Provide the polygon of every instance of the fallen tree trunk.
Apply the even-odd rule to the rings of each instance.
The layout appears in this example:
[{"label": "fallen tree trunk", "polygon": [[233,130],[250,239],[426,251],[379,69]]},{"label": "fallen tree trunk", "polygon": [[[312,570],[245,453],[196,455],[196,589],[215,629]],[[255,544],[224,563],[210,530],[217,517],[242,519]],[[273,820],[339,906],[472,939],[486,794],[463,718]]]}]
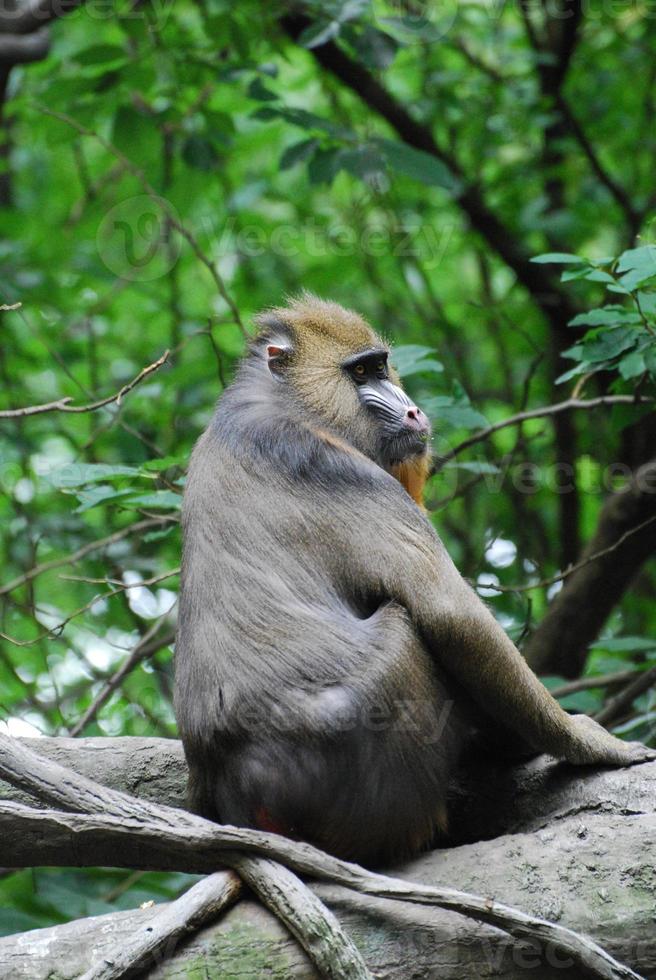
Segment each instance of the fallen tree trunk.
[{"label": "fallen tree trunk", "polygon": [[[656,977],[656,878],[652,853],[656,840],[656,762],[627,769],[592,772],[553,763],[544,758],[506,772],[485,768],[472,775],[454,803],[453,823],[467,844],[436,850],[392,872],[401,878],[476,892],[589,935],[644,977]],[[453,912],[353,893],[339,885],[312,883],[312,890],[327,903],[359,948],[374,976],[392,979],[402,974],[447,980],[469,980],[473,977],[546,977],[580,978],[559,953],[542,945],[518,944],[498,929],[468,920]],[[147,977],[200,976],[221,977],[315,977],[311,965],[284,928],[263,908],[249,899],[232,908],[220,922],[204,929],[179,946],[174,958],[155,962]],[[33,750],[108,785],[159,803],[182,807],[186,770],[179,742],[159,739],[24,739]],[[100,957],[110,958],[141,928],[147,928],[155,908],[77,921],[0,940],[0,978],[78,977]],[[30,859],[29,843],[21,850],[19,827],[15,835],[4,826],[3,839],[11,844],[13,861],[0,840],[0,863],[31,864],[43,860],[64,865],[94,863],[70,835]],[[99,852],[95,863],[129,865],[132,855]],[[33,804],[34,800],[1,783],[0,798]]]}]

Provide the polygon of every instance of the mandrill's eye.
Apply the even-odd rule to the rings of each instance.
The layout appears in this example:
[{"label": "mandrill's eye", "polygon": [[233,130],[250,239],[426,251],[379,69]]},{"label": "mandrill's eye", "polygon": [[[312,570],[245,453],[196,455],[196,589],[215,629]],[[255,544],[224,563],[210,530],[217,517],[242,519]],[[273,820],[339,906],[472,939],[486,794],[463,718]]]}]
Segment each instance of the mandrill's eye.
[{"label": "mandrill's eye", "polygon": [[383,378],[387,377],[387,369],[386,364],[384,360],[380,360],[376,362],[375,368],[378,378]]},{"label": "mandrill's eye", "polygon": [[366,374],[366,366],[362,363],[357,363],[353,369],[353,373],[358,377],[363,378]]}]

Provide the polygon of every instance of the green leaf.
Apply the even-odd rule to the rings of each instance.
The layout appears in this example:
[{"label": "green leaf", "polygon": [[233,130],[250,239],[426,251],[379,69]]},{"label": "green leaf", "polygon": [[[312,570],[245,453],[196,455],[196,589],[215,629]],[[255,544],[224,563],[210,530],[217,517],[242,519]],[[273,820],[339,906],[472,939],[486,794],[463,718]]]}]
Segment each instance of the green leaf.
[{"label": "green leaf", "polygon": [[182,157],[189,166],[202,171],[208,172],[215,169],[219,159],[216,149],[210,140],[202,136],[196,135],[191,135],[185,140],[182,150]]},{"label": "green leaf", "polygon": [[418,345],[400,345],[393,348],[391,360],[400,376],[404,378],[418,373],[427,372],[441,373],[444,369],[443,365],[431,356],[435,353],[434,348]]},{"label": "green leaf", "polygon": [[59,488],[71,488],[105,480],[119,479],[125,477],[134,477],[142,475],[139,469],[129,466],[102,464],[71,463],[45,474],[43,478],[53,486]]},{"label": "green leaf", "polygon": [[632,270],[638,270],[652,274],[656,274],[656,245],[646,245],[624,251],[619,258],[617,265],[617,271],[623,273]]},{"label": "green leaf", "polygon": [[632,636],[624,636],[597,640],[592,644],[592,648],[614,652],[629,652],[634,653],[656,650],[656,637]]},{"label": "green leaf", "polygon": [[364,29],[358,33],[350,27],[343,31],[343,36],[356,50],[361,61],[370,68],[381,69],[387,69],[393,61],[399,48],[399,43],[388,34],[369,25],[365,25]]},{"label": "green leaf", "polygon": [[278,100],[278,96],[267,88],[263,83],[260,78],[255,78],[249,86],[247,91],[250,98],[258,101],[269,102]]},{"label": "green leaf", "polygon": [[337,139],[352,139],[353,135],[351,131],[334,123],[327,119],[302,109],[292,108],[268,104],[253,112],[251,118],[267,121],[275,119],[283,119],[289,123],[305,130],[318,130]]},{"label": "green leaf", "polygon": [[138,507],[169,510],[172,509],[178,510],[181,508],[182,496],[169,490],[159,490],[151,493],[138,494],[127,499],[123,502]]},{"label": "green leaf", "polygon": [[339,148],[333,148],[323,149],[321,148],[316,150],[309,162],[308,169],[308,174],[311,184],[331,183],[334,178],[340,169]]},{"label": "green leaf", "polygon": [[567,710],[589,714],[593,714],[600,709],[603,703],[603,693],[599,690],[591,689],[570,694],[559,698],[559,703]]},{"label": "green leaf", "polygon": [[84,66],[98,65],[102,65],[106,66],[111,63],[120,63],[127,60],[126,53],[123,48],[117,45],[103,44],[91,46],[78,52],[73,56],[72,60],[77,63]]},{"label": "green leaf", "polygon": [[[591,373],[602,369],[605,365],[597,365],[594,367],[587,361],[583,361],[574,367],[557,377],[555,383],[560,384],[586,373]],[[567,352],[563,355],[566,356]]]},{"label": "green leaf", "polygon": [[152,459],[143,464],[142,469],[150,473],[151,471],[158,472],[177,466],[185,466],[187,462],[185,457],[177,455],[171,455]]},{"label": "green leaf", "polygon": [[454,428],[474,429],[485,428],[488,424],[487,419],[479,412],[474,409],[468,402],[458,401],[448,396],[434,396],[423,401],[422,406],[427,415],[436,421],[438,425],[445,424]]},{"label": "green leaf", "polygon": [[493,475],[501,472],[499,467],[492,463],[484,461],[466,461],[460,462],[454,461],[449,463],[443,468],[448,469],[457,469],[477,475]]},{"label": "green leaf", "polygon": [[633,291],[639,286],[652,280],[656,281],[656,246],[648,245],[625,251],[620,257],[617,266],[617,271],[625,274],[620,277],[620,283],[625,289]]},{"label": "green leaf", "polygon": [[306,48],[311,49],[319,46],[331,40],[339,34],[340,24],[339,20],[333,20],[329,21],[318,21],[302,31],[297,40],[297,43]]},{"label": "green leaf", "polygon": [[354,149],[345,149],[340,151],[339,156],[340,169],[346,170],[355,176],[362,179],[384,171],[384,162],[380,154],[373,146],[365,144]]},{"label": "green leaf", "polygon": [[607,306],[576,315],[567,325],[573,327],[582,325],[593,326],[601,326],[608,325],[613,326],[621,324],[632,324],[636,325],[641,323],[641,318],[639,314],[627,310],[623,307],[616,305],[607,305]]},{"label": "green leaf", "polygon": [[583,355],[586,360],[592,363],[611,360],[635,345],[638,339],[636,332],[622,328],[615,328],[604,332],[604,333],[589,340],[584,339],[583,346]]},{"label": "green leaf", "polygon": [[645,351],[644,355],[646,367],[652,376],[656,379],[656,347],[652,347]]},{"label": "green leaf", "polygon": [[89,510],[102,503],[112,501],[135,492],[132,488],[116,489],[118,488],[105,484],[101,484],[87,489],[79,490],[75,495],[80,502],[80,506],[75,509],[75,513],[82,513]]},{"label": "green leaf", "polygon": [[374,143],[378,146],[390,168],[404,175],[428,185],[444,188],[457,195],[461,189],[461,182],[455,177],[444,163],[431,154],[416,149],[404,143],[397,141],[385,139],[375,139]]},{"label": "green leaf", "polygon": [[656,292],[646,291],[639,291],[637,294],[637,300],[640,304],[640,308],[645,316],[650,317],[656,317]]},{"label": "green leaf", "polygon": [[646,369],[645,359],[641,353],[637,351],[633,351],[619,361],[619,371],[622,377],[626,380],[630,380],[645,373]]},{"label": "green leaf", "polygon": [[315,138],[310,138],[299,142],[287,147],[280,158],[279,167],[282,170],[289,169],[298,163],[303,162],[311,156],[319,144]]},{"label": "green leaf", "polygon": [[149,160],[156,149],[158,142],[152,122],[130,106],[121,106],[117,111],[113,121],[112,134],[112,142],[116,148],[131,160],[138,159],[142,165]]},{"label": "green leaf", "polygon": [[563,283],[580,280],[587,280],[590,274],[595,271],[589,265],[585,264],[580,266],[563,271],[560,278]]},{"label": "green leaf", "polygon": [[593,268],[589,270],[583,278],[588,281],[605,283],[614,285],[616,281],[612,275],[600,269]]},{"label": "green leaf", "polygon": [[588,260],[576,255],[569,253],[555,252],[545,253],[532,257],[530,261],[537,264],[588,264]]}]

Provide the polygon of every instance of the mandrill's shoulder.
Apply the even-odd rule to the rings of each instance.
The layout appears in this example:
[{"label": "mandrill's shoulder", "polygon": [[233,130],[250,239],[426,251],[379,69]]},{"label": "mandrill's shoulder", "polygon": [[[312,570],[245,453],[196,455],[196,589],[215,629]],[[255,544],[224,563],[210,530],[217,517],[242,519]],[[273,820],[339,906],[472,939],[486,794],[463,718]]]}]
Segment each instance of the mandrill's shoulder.
[{"label": "mandrill's shoulder", "polygon": [[261,485],[279,484],[281,490],[299,487],[336,489],[340,487],[367,488],[371,493],[388,479],[388,474],[369,458],[328,428],[303,415],[275,410],[265,404],[244,406],[243,412],[234,412],[234,406],[220,403],[214,418],[194,449],[189,469],[190,481],[201,471],[213,482],[221,484],[241,479]]}]

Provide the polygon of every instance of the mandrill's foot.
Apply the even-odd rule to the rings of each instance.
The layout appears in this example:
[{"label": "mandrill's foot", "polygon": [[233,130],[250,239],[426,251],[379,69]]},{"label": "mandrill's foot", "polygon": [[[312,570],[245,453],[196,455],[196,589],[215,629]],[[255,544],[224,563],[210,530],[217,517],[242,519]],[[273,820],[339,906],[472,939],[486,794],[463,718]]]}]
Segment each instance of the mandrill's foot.
[{"label": "mandrill's foot", "polygon": [[576,764],[591,764],[625,766],[656,759],[656,751],[638,742],[625,742],[612,735],[592,718],[585,715],[576,715],[571,717],[571,721],[577,730],[566,754],[567,761]]}]

